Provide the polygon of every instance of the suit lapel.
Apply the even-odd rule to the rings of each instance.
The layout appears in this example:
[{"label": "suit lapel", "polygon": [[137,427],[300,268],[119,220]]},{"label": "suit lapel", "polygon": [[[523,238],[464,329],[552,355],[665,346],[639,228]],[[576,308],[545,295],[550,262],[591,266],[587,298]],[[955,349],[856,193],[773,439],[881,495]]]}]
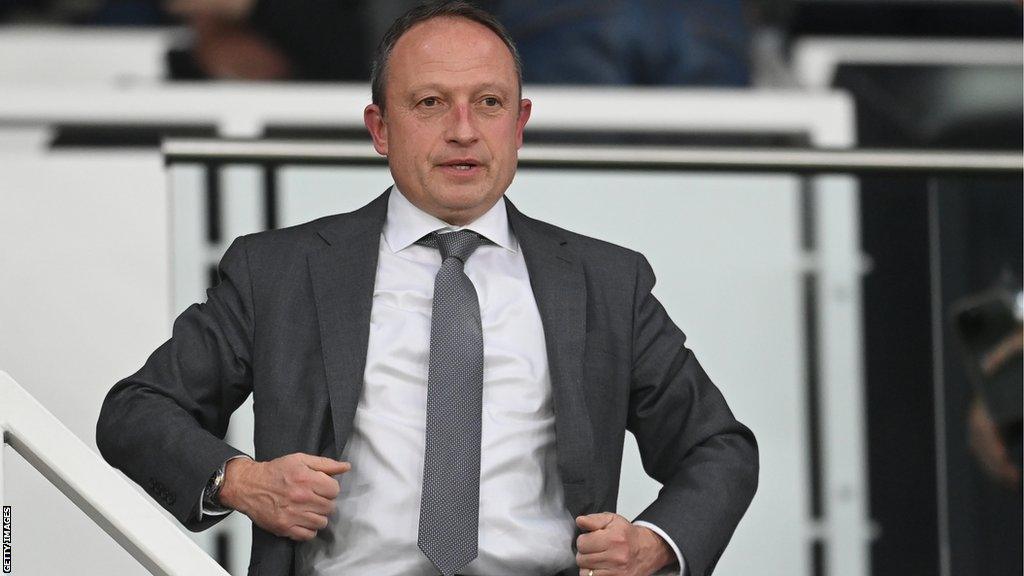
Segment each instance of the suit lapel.
[{"label": "suit lapel", "polygon": [[380,236],[386,215],[388,191],[355,212],[332,219],[318,232],[328,245],[307,256],[319,323],[322,351],[335,435],[336,458],[340,455],[349,437],[361,391],[368,344],[370,317],[378,257]]},{"label": "suit lapel", "polygon": [[558,467],[565,490],[566,507],[574,516],[587,512],[594,502],[588,478],[595,465],[592,430],[582,384],[586,323],[586,308],[587,292],[583,268],[576,255],[569,250],[567,242],[544,225],[523,215],[506,199],[508,217],[523,252],[543,326],[551,380],[555,418]]}]

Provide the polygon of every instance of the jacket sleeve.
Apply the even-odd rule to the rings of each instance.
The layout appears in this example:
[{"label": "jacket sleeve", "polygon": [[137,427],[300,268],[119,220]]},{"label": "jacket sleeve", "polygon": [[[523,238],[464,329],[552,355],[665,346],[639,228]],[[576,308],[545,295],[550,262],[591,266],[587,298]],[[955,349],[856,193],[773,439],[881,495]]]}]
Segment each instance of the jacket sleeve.
[{"label": "jacket sleeve", "polygon": [[657,525],[670,536],[685,558],[688,575],[707,576],[712,572],[756,490],[758,474],[758,448],[752,432],[735,419],[720,391],[711,381],[685,343],[685,336],[670,319],[660,302],[650,293],[656,281],[651,267],[643,255],[637,255],[633,332],[632,379],[627,427],[636,436],[643,465],[647,474],[663,484],[657,499],[635,519]]},{"label": "jacket sleeve", "polygon": [[231,243],[220,264],[218,285],[208,290],[206,303],[190,305],[174,322],[171,338],[154,351],[139,371],[115,384],[105,397],[97,423],[96,438],[100,452],[107,461],[141,486],[179,521],[192,531],[204,530],[225,517],[207,515],[199,522],[199,501],[208,479],[226,459],[243,454],[223,441],[230,416],[249,394],[252,388],[253,306],[251,283],[244,236]]}]

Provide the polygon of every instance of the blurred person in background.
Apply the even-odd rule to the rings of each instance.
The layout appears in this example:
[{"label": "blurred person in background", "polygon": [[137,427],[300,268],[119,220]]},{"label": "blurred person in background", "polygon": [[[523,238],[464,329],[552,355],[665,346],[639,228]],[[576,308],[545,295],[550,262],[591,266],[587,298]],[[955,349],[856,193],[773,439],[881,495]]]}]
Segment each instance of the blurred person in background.
[{"label": "blurred person in background", "polygon": [[[519,47],[527,79],[536,84],[670,85],[743,86],[750,82],[748,29],[741,0],[637,1],[614,0],[596,1],[553,0],[520,2],[483,0],[475,4],[491,10],[508,29]],[[369,49],[364,37],[377,38],[385,25],[416,2],[397,0],[376,3],[263,0],[169,0],[167,10],[190,21],[196,33],[195,54],[200,68],[211,77],[253,79],[362,80],[369,76],[363,65]]]},{"label": "blurred person in background", "polygon": [[[602,0],[537,0],[521,1],[481,0],[474,4],[491,11],[508,28],[520,51],[526,77],[533,84],[745,86],[750,80],[748,28],[741,0]],[[202,71],[215,78],[326,80],[364,80],[370,73],[365,67],[370,49],[365,37],[376,38],[394,18],[417,2],[397,0],[381,2],[286,0],[168,0],[167,11],[188,20],[196,31],[195,56]]]},{"label": "blurred person in background", "polygon": [[[473,3],[495,14],[510,32],[520,51],[526,78],[533,84],[553,84],[686,86],[744,86],[750,84],[750,28],[743,0],[524,0],[480,0]],[[358,81],[370,77],[366,65],[373,48],[370,39],[378,38],[394,18],[417,3],[410,0],[357,1],[273,0],[167,0],[161,5],[143,1],[116,0],[105,3],[93,19],[99,23],[115,24],[164,22],[168,14],[189,24],[195,35],[192,50],[194,69],[178,65],[175,77],[185,79],[192,77],[255,80]],[[151,12],[159,6],[165,13]]]},{"label": "blurred person in background", "polygon": [[163,7],[170,13],[189,23],[195,34],[193,53],[196,65],[203,74],[212,78],[250,80],[361,81],[369,77],[368,63],[371,51],[365,35],[365,15],[371,4],[357,1],[277,0],[167,0]]},{"label": "blurred person in background", "polygon": [[380,36],[382,18],[394,19],[409,3],[390,0],[372,3],[358,0],[0,0],[0,21],[19,23],[68,24],[95,26],[169,26],[183,22],[192,32],[191,46],[185,50],[173,49],[169,56],[170,80],[216,79],[326,81],[365,81],[369,76],[368,64],[373,50],[372,40]]},{"label": "blurred person in background", "polygon": [[746,86],[750,82],[749,28],[742,0],[493,0],[488,3],[516,41],[521,53],[527,80],[532,83],[548,84],[695,86]]}]

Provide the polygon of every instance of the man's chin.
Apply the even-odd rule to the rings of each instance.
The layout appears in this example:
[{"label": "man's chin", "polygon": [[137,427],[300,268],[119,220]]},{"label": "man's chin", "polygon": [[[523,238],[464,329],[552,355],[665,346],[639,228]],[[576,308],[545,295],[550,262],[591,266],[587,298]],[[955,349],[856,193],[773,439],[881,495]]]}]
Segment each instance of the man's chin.
[{"label": "man's chin", "polygon": [[458,221],[457,225],[462,225],[476,219],[493,206],[496,200],[501,198],[500,194],[496,197],[488,191],[463,186],[446,188],[444,192],[434,196],[436,206],[447,216],[441,218],[454,224],[453,219]]}]

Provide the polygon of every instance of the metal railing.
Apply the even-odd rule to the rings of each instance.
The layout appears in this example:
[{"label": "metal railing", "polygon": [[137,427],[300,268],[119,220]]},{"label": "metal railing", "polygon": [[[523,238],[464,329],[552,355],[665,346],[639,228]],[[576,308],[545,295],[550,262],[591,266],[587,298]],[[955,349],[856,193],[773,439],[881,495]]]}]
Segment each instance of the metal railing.
[{"label": "metal railing", "polygon": [[[762,172],[868,174],[991,175],[1020,174],[1024,169],[1024,153],[1000,151],[920,150],[716,148],[577,145],[573,146],[527,145],[519,153],[519,165],[528,168],[593,168],[659,170],[712,170]],[[368,143],[277,140],[167,139],[161,147],[166,163],[254,163],[274,165],[281,164],[385,164],[385,159],[377,154]]]},{"label": "metal railing", "polygon": [[[162,515],[159,510],[7,374],[0,370],[0,430],[5,444],[9,445],[150,572],[160,576],[228,576],[226,572],[171,521]],[[0,449],[0,503],[4,503],[3,481],[3,451]]]}]

